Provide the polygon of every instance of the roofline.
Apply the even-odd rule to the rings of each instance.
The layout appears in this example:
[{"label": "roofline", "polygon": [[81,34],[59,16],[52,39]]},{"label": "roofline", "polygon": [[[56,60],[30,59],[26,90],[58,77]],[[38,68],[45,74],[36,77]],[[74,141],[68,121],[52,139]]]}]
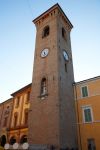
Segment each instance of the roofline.
[{"label": "roofline", "polygon": [[77,84],[76,85],[86,82],[89,82],[95,80],[100,79],[100,76],[95,76],[97,77],[94,77],[81,81],[73,83],[73,85]]},{"label": "roofline", "polygon": [[7,102],[12,100],[13,98],[12,97],[0,103],[0,105],[1,105]]},{"label": "roofline", "polygon": [[27,85],[18,90],[11,94],[11,96],[14,96],[20,92],[24,90],[32,85],[32,83],[31,83]]},{"label": "roofline", "polygon": [[56,4],[51,7],[43,13],[37,17],[31,22],[34,22],[35,23],[37,19],[38,19],[44,15],[46,13],[52,9],[54,8],[52,7],[58,6],[65,17],[69,23],[72,29],[73,27],[73,25],[72,24],[66,15],[61,7],[57,2]]}]

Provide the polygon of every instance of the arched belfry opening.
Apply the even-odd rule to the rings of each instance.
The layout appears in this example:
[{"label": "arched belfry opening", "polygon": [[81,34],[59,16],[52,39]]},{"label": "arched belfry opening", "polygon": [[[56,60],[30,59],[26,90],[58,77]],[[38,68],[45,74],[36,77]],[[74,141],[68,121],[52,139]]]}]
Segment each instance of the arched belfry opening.
[{"label": "arched belfry opening", "polygon": [[42,35],[42,38],[47,37],[49,35],[50,31],[50,27],[47,25],[48,26],[44,27]]}]

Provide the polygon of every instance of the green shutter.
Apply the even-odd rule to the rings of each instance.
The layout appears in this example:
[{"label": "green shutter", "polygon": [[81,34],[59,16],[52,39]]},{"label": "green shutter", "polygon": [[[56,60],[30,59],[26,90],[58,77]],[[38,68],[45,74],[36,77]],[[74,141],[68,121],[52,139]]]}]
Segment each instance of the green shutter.
[{"label": "green shutter", "polygon": [[82,97],[87,97],[88,95],[87,86],[83,86],[85,87],[82,87]]},{"label": "green shutter", "polygon": [[85,122],[91,122],[92,120],[91,112],[90,108],[87,108],[85,109],[84,110]]}]

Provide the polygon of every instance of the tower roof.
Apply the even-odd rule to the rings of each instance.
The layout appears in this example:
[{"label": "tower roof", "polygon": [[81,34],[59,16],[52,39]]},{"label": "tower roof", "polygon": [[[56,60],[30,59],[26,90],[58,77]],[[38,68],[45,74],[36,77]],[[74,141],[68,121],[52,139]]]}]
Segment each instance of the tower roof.
[{"label": "tower roof", "polygon": [[33,22],[35,23],[41,19],[46,15],[47,15],[53,11],[53,10],[57,8],[61,13],[71,28],[73,28],[73,26],[68,18],[58,3],[57,3],[54,5],[46,11],[32,21]]}]

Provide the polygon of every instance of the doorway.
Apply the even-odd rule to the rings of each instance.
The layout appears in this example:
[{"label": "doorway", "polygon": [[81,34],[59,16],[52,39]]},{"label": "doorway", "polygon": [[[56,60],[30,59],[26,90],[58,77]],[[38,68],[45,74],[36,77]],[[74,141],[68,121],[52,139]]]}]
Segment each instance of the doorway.
[{"label": "doorway", "polygon": [[93,139],[89,139],[87,140],[88,142],[88,150],[96,150],[95,140]]},{"label": "doorway", "polygon": [[0,143],[2,147],[3,145],[3,148],[6,143],[6,137],[7,136],[3,135],[1,137],[1,142]]}]

